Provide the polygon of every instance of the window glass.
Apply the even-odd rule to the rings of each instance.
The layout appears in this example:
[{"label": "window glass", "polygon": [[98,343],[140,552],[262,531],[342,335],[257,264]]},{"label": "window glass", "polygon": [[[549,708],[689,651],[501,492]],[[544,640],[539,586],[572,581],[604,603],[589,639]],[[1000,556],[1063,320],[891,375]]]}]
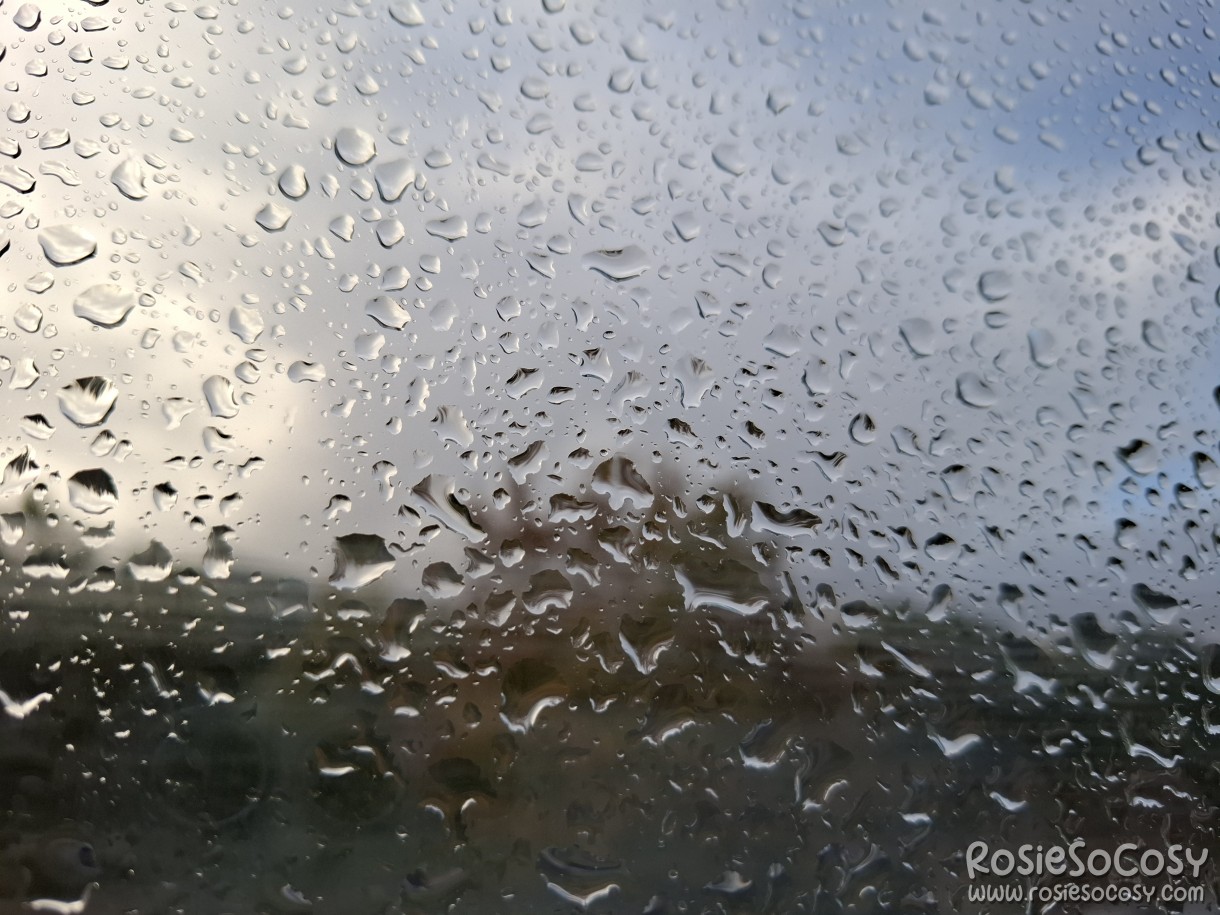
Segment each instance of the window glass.
[{"label": "window glass", "polygon": [[[1154,857],[1215,848],[1217,489],[1220,485],[1217,307],[1217,41],[1211,4],[805,2],[361,0],[331,4],[12,0],[0,8],[0,277],[0,405],[0,911],[237,913],[590,912],[977,912],[979,886],[1112,894],[1031,902],[1119,912],[1121,886],[1207,894],[1148,902],[1176,912],[1215,903],[1212,862],[1176,871]],[[1110,855],[1105,873],[1015,869],[1021,847]]]}]

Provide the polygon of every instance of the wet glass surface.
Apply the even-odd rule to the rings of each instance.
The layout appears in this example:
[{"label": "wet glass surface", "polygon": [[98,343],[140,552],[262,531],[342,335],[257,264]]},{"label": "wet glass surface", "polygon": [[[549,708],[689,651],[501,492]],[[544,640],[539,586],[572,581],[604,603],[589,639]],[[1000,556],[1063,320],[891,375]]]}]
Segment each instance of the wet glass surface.
[{"label": "wet glass surface", "polygon": [[[11,0],[0,8],[0,276],[0,400],[7,420],[0,459],[0,912],[117,913],[922,913],[1014,910],[976,897],[967,848],[1214,849],[1218,836],[1217,492],[1220,487],[1220,226],[1213,189],[1220,145],[1216,17],[1208,3],[895,3],[371,0],[293,7],[285,4]],[[1211,911],[1217,896],[1213,861],[1197,872],[1141,874],[1135,884],[1200,892],[1194,901],[1034,901],[1029,912]],[[1051,892],[1083,881],[1042,871],[990,881]]]}]

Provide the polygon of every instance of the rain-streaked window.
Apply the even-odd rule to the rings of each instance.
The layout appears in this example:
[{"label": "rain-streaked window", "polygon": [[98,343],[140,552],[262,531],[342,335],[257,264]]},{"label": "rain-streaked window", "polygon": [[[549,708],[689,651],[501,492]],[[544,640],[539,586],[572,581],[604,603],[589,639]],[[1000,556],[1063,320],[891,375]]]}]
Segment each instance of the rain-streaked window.
[{"label": "rain-streaked window", "polygon": [[1220,592],[1220,215],[1220,25],[1210,3],[695,0],[354,0],[316,5],[164,0],[10,0],[0,7],[0,409],[0,912],[221,915],[472,913],[895,913],[1211,911],[1217,891]]}]

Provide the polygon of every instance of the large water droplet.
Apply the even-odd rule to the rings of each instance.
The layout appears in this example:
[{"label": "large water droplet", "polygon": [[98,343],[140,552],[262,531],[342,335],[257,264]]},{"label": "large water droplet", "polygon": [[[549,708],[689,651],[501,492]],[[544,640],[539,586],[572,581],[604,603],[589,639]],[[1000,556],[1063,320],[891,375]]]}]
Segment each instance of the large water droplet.
[{"label": "large water droplet", "polygon": [[292,210],[282,204],[272,201],[264,205],[255,216],[256,223],[265,230],[271,232],[279,231],[285,228],[292,217]]},{"label": "large water droplet", "polygon": [[635,245],[629,245],[619,249],[604,249],[584,255],[582,262],[585,267],[595,271],[612,280],[619,282],[639,277],[649,269],[647,256],[643,249]]},{"label": "large water droplet", "polygon": [[455,487],[452,479],[434,474],[426,477],[412,489],[412,494],[426,513],[446,527],[474,542],[481,542],[486,538],[486,534],[475,522],[466,506],[459,501],[454,492]]},{"label": "large water droplet", "polygon": [[158,541],[153,540],[147,549],[131,557],[127,564],[128,571],[136,581],[145,582],[155,582],[164,581],[172,573],[173,565],[173,557],[168,548]]},{"label": "large water droplet", "polygon": [[238,407],[235,388],[231,380],[224,376],[214,375],[206,379],[203,384],[203,393],[211,415],[218,418],[230,418],[236,416],[238,412]]},{"label": "large water droplet", "polygon": [[630,460],[619,455],[602,462],[594,472],[592,485],[593,491],[608,497],[612,508],[619,510],[629,501],[638,508],[646,508],[652,504],[654,499],[652,489]]},{"label": "large water droplet", "polygon": [[309,184],[305,170],[302,166],[293,164],[287,167],[281,174],[277,183],[279,190],[286,196],[294,200],[302,197],[309,191]]},{"label": "large water droplet", "polygon": [[978,283],[979,292],[986,301],[994,303],[1002,301],[1011,295],[1013,284],[1011,274],[1004,270],[990,270],[980,275]]},{"label": "large water droplet", "polygon": [[334,549],[335,566],[329,580],[336,587],[347,590],[358,589],[378,579],[393,568],[395,560],[382,537],[370,534],[350,534],[336,538]]},{"label": "large water droplet", "polygon": [[98,284],[87,289],[76,298],[73,305],[73,310],[76,315],[97,326],[110,328],[122,324],[137,304],[137,297],[135,293],[115,284]]},{"label": "large water droplet", "polygon": [[544,661],[530,658],[526,658],[512,664],[505,673],[502,682],[502,704],[501,719],[515,733],[525,733],[533,727],[544,710],[561,703],[568,693],[567,684],[556,669]]},{"label": "large water droplet", "polygon": [[922,318],[911,318],[899,323],[899,333],[913,355],[922,357],[932,355],[934,351],[935,330],[930,321]]},{"label": "large water droplet", "polygon": [[39,235],[39,242],[47,259],[57,266],[65,266],[78,263],[94,255],[97,249],[96,241],[90,233],[79,227],[70,225],[60,225],[45,228]]},{"label": "large water droplet", "polygon": [[977,373],[967,372],[958,376],[956,384],[957,395],[960,401],[969,406],[979,408],[985,408],[993,406],[998,401],[998,396],[993,387]]},{"label": "large water droplet", "polygon": [[113,508],[118,503],[118,492],[115,482],[109,473],[101,469],[82,470],[71,476],[68,481],[69,493],[69,500],[74,507],[89,514],[101,514]]},{"label": "large water droplet", "polygon": [[374,175],[379,195],[384,202],[390,203],[397,202],[405,191],[416,179],[416,172],[414,167],[409,161],[400,159],[379,163],[375,169]]},{"label": "large water droplet", "polygon": [[366,132],[357,128],[345,127],[338,130],[335,135],[334,147],[337,155],[340,160],[349,165],[356,166],[364,165],[373,159],[376,154],[376,148],[374,138]]},{"label": "large water droplet", "polygon": [[1157,448],[1149,442],[1141,439],[1134,439],[1127,444],[1116,449],[1117,456],[1132,472],[1142,476],[1156,472],[1159,460],[1159,454]]},{"label": "large water droplet", "polygon": [[132,157],[125,160],[116,167],[112,173],[111,181],[126,198],[133,200],[144,200],[148,195],[145,185],[145,176],[143,164],[139,159]]},{"label": "large water droplet", "polygon": [[454,241],[467,237],[468,231],[468,224],[464,217],[455,215],[441,219],[431,220],[426,225],[426,231],[432,235],[450,241]]},{"label": "large water droplet", "polygon": [[60,391],[59,398],[60,411],[78,427],[88,427],[98,425],[105,421],[114,408],[118,395],[118,390],[109,379],[97,376],[81,377]]}]

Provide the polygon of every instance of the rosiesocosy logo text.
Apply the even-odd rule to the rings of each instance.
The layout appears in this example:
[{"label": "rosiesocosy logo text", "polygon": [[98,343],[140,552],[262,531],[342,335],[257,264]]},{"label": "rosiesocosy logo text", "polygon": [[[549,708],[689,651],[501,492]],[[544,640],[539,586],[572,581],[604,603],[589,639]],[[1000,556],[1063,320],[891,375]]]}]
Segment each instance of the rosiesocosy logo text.
[{"label": "rosiesocosy logo text", "polygon": [[1144,848],[1134,843],[1123,843],[1112,851],[1105,849],[1089,849],[1082,839],[1069,844],[1048,846],[1023,844],[1014,850],[1003,848],[992,850],[985,841],[972,842],[966,849],[967,878],[973,881],[979,877],[1033,876],[1106,877],[1111,875],[1123,878],[1148,878],[1186,876],[1196,880],[1209,857],[1208,849],[1196,850],[1180,844],[1167,845],[1163,851],[1155,848]]}]

